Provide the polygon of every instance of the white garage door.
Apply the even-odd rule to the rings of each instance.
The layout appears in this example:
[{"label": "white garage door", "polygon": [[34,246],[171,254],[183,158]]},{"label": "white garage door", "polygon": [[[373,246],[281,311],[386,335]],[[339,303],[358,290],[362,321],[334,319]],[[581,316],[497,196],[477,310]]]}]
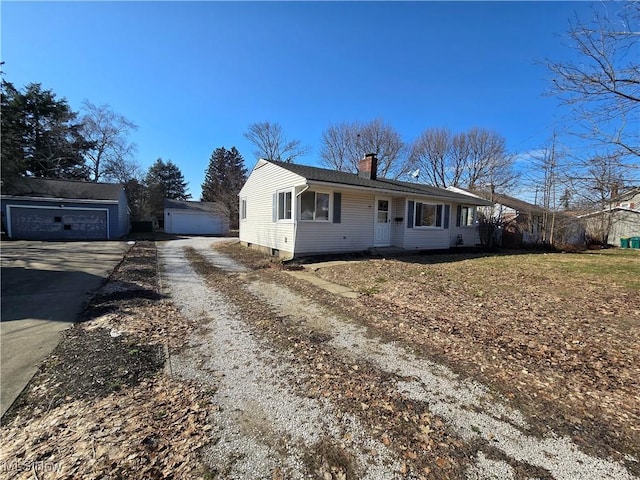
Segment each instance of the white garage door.
[{"label": "white garage door", "polygon": [[222,219],[207,214],[193,213],[179,213],[171,212],[171,219],[165,227],[170,227],[165,229],[167,233],[182,234],[200,234],[204,235],[209,234],[223,234],[223,223]]}]

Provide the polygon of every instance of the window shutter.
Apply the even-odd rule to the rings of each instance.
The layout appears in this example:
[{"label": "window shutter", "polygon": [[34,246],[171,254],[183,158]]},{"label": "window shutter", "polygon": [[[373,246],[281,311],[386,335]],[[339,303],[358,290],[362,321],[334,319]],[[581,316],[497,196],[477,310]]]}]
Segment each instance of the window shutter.
[{"label": "window shutter", "polygon": [[414,220],[414,201],[408,201],[407,220],[407,228],[413,228]]},{"label": "window shutter", "polygon": [[333,223],[341,223],[341,193],[339,192],[334,192],[333,197],[333,202],[334,200],[333,207]]},{"label": "window shutter", "polygon": [[443,225],[444,229],[448,229],[449,228],[450,214],[450,205],[446,204],[444,208],[444,223]]},{"label": "window shutter", "polygon": [[442,220],[443,206],[440,204],[439,203],[436,207],[436,227],[441,227],[442,225]]},{"label": "window shutter", "polygon": [[456,224],[457,227],[460,227],[461,223],[462,207],[462,205],[458,205],[457,207]]},{"label": "window shutter", "polygon": [[277,193],[275,193],[273,194],[272,213],[272,222],[276,222],[277,220]]}]

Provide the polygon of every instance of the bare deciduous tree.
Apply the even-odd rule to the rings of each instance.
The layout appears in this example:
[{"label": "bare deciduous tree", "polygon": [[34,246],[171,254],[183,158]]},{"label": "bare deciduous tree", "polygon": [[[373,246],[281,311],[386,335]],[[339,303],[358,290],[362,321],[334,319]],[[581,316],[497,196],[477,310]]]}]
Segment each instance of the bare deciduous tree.
[{"label": "bare deciduous tree", "polygon": [[257,158],[261,158],[292,163],[297,158],[309,152],[309,147],[303,146],[299,140],[291,140],[287,139],[281,126],[277,123],[266,121],[250,124],[247,131],[243,135],[257,148],[254,152]]},{"label": "bare deciduous tree", "polygon": [[583,164],[574,169],[570,177],[572,189],[576,194],[576,206],[594,214],[589,222],[587,230],[592,239],[605,245],[608,243],[613,221],[613,208],[617,199],[619,191],[624,185],[627,169],[620,164],[620,160],[615,155],[601,154],[584,160]]},{"label": "bare deciduous tree", "polygon": [[378,176],[382,177],[397,178],[408,171],[406,152],[406,146],[399,133],[391,126],[387,124],[381,119],[375,119],[371,121],[343,123],[328,127],[322,134],[322,147],[320,155],[324,165],[337,170],[351,172],[357,171],[359,161],[367,154],[374,153],[378,159]]},{"label": "bare deciduous tree", "polygon": [[575,133],[593,142],[611,147],[620,154],[640,157],[640,130],[637,125],[640,108],[640,64],[638,57],[640,38],[640,2],[620,2],[607,5],[607,10],[620,8],[619,15],[611,17],[606,12],[602,14],[595,11],[593,21],[588,24],[578,19],[571,23],[568,36],[578,55],[577,61],[560,62],[547,61],[547,66],[554,76],[551,93],[558,95],[564,104],[571,106],[576,127],[581,127]]},{"label": "bare deciduous tree", "polygon": [[424,131],[414,143],[411,156],[413,166],[418,167],[428,183],[443,188],[450,186],[472,189],[489,188],[502,191],[508,190],[513,184],[516,177],[513,168],[513,156],[507,153],[505,139],[495,132],[478,128],[453,135],[448,129],[441,128],[437,129],[432,128]]},{"label": "bare deciduous tree", "polygon": [[83,104],[84,114],[82,118],[82,134],[91,146],[86,155],[89,165],[90,177],[92,181],[97,182],[103,179],[125,182],[136,176],[140,167],[137,163],[131,160],[131,156],[137,147],[127,139],[128,134],[137,129],[137,126],[123,116],[117,113],[108,105],[97,106],[85,100]]},{"label": "bare deciduous tree", "polygon": [[466,134],[469,154],[461,179],[462,185],[471,190],[489,187],[498,191],[506,191],[512,187],[516,179],[516,175],[513,169],[514,158],[507,151],[505,138],[495,132],[479,128],[473,128]]},{"label": "bare deciduous tree", "polygon": [[354,164],[354,159],[358,158],[356,146],[357,142],[354,130],[349,123],[342,123],[328,127],[323,133],[321,141],[322,145],[320,155],[322,163],[328,167],[339,171],[352,172],[357,168],[357,164]]},{"label": "bare deciduous tree", "polygon": [[420,173],[424,174],[428,183],[437,187],[444,188],[450,185],[455,186],[460,186],[450,181],[449,174],[450,163],[452,158],[452,136],[449,130],[442,128],[432,128],[424,131],[413,144],[412,155],[413,165],[420,167]]}]

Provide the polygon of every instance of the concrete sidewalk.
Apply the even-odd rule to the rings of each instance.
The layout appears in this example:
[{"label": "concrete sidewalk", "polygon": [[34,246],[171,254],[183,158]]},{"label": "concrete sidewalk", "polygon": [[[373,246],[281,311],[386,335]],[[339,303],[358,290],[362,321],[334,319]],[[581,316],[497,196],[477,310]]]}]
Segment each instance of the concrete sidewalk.
[{"label": "concrete sidewalk", "polygon": [[129,247],[126,242],[55,242],[3,241],[1,247],[0,395],[0,416],[4,414],[34,375],[40,363],[53,351],[60,339],[61,332],[76,322],[84,305],[118,264]]},{"label": "concrete sidewalk", "polygon": [[331,261],[329,262],[322,262],[305,265],[303,270],[292,270],[294,271],[284,270],[290,275],[308,282],[331,293],[342,296],[346,298],[356,298],[361,294],[345,286],[325,280],[317,276],[315,272],[321,268],[345,264],[345,261]]}]

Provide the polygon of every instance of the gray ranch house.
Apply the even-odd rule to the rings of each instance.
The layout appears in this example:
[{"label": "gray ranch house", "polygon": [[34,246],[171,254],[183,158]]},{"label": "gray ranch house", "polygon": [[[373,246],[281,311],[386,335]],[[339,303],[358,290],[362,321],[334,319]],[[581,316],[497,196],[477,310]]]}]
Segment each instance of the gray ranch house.
[{"label": "gray ranch house", "polygon": [[640,236],[640,187],[633,187],[624,192],[616,195],[612,198],[608,207],[602,210],[586,213],[578,217],[585,222],[587,233],[590,237],[612,244],[619,244],[621,238]]},{"label": "gray ranch house", "polygon": [[130,225],[130,214],[123,185],[36,178],[19,178],[3,187],[0,198],[2,225],[8,237],[14,239],[43,240],[98,240],[117,239],[129,233]]},{"label": "gray ranch house", "polygon": [[261,248],[273,255],[290,258],[305,255],[357,252],[379,247],[390,247],[410,251],[445,249],[461,245],[473,246],[479,243],[476,210],[478,206],[489,206],[490,202],[480,198],[426,185],[376,177],[377,161],[375,155],[367,155],[360,163],[357,174],[283,162],[259,159],[239,194],[239,238],[242,244]]}]

